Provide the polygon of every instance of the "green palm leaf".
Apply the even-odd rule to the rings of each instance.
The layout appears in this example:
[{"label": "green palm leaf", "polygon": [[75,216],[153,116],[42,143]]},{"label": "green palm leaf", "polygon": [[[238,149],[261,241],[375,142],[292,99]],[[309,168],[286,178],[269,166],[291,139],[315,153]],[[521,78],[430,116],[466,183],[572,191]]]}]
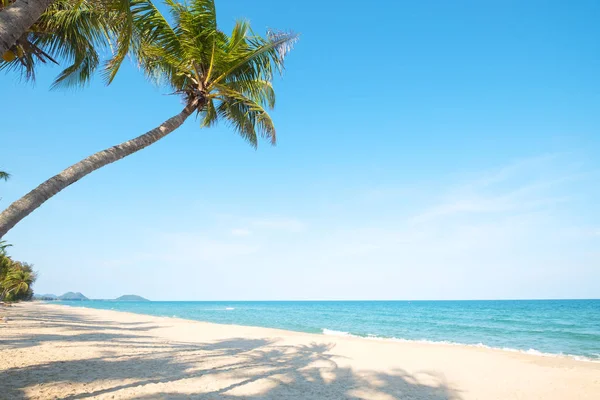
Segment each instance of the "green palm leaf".
[{"label": "green palm leaf", "polygon": [[26,80],[35,80],[35,72],[39,65],[50,62],[67,65],[53,83],[52,88],[79,86],[87,84],[95,71],[101,64],[102,55],[109,52],[114,53],[106,64],[106,76],[107,84],[111,82],[124,59],[139,38],[135,33],[132,9],[142,0],[56,0],[42,15],[23,37],[21,37],[10,51],[18,56],[11,61],[0,60],[0,70],[19,71]]},{"label": "green palm leaf", "polygon": [[23,263],[12,261],[8,271],[2,282],[3,297],[9,297],[13,299],[16,299],[30,291],[31,286],[35,281],[37,277],[35,272],[32,271],[31,265]]},{"label": "green palm leaf", "polygon": [[222,120],[232,127],[253,146],[257,145],[259,136],[266,137],[273,145],[276,140],[274,124],[267,110],[275,107],[275,93],[272,83],[275,72],[282,72],[285,56],[297,39],[296,34],[268,32],[266,39],[253,33],[247,21],[237,21],[229,37],[217,28],[214,0],[194,0],[184,5],[171,0],[167,0],[171,23],[149,2],[134,13],[134,24],[143,40],[136,53],[139,65],[148,77],[156,82],[170,86],[173,93],[180,94],[187,104],[194,104],[201,118],[201,126],[211,126]]},{"label": "green palm leaf", "polygon": [[6,250],[7,248],[12,246],[13,245],[9,244],[5,241],[0,241],[0,256],[5,256],[6,254]]}]

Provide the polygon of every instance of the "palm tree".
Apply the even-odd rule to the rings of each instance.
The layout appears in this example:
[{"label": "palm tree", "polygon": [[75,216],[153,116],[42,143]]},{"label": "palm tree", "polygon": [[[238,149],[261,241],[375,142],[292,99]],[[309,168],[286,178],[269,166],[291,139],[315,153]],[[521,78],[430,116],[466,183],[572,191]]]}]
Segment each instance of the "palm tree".
[{"label": "palm tree", "polygon": [[[240,21],[236,23],[230,36],[217,29],[214,0],[191,0],[187,6],[171,0],[166,0],[173,22],[169,22],[150,1],[139,3],[133,13],[141,42],[134,53],[144,73],[160,84],[166,85],[183,100],[184,106],[180,113],[170,118],[157,127],[138,137],[96,153],[75,164],[49,179],[11,205],[0,214],[0,239],[16,224],[54,195],[95,170],[132,154],[160,140],[182,125],[196,111],[204,127],[213,126],[219,119],[228,122],[234,130],[255,147],[259,136],[265,137],[274,145],[276,140],[275,126],[266,110],[275,106],[275,94],[272,84],[274,73],[283,71],[284,57],[297,39],[296,34],[269,32],[265,38],[255,35],[246,21]],[[108,73],[114,72],[110,67]]]},{"label": "palm tree", "polygon": [[34,24],[50,4],[56,0],[39,0],[19,1],[14,4],[12,0],[0,0],[0,55],[3,54],[16,44],[17,40]]},{"label": "palm tree", "polygon": [[8,244],[4,241],[0,240],[0,296],[3,291],[3,282],[10,268],[13,264],[12,260],[7,254],[6,248],[13,246]]},{"label": "palm tree", "polygon": [[26,265],[11,268],[8,272],[2,284],[3,288],[3,292],[2,297],[4,298],[17,299],[31,292],[30,287],[36,279],[36,274],[31,270],[31,266],[24,264]]},{"label": "palm tree", "polygon": [[[0,50],[0,69],[11,70],[19,70],[27,80],[34,80],[36,66],[40,63],[54,63],[65,62],[69,64],[59,75],[52,86],[69,86],[82,85],[88,82],[101,61],[100,53],[111,50],[115,53],[106,65],[111,67],[112,74],[105,76],[110,84],[118,68],[136,39],[134,31],[131,6],[143,0],[55,0],[36,20],[7,50]],[[23,2],[19,1],[7,7],[0,14],[8,13]],[[0,0],[0,10],[3,3],[13,0]]]}]

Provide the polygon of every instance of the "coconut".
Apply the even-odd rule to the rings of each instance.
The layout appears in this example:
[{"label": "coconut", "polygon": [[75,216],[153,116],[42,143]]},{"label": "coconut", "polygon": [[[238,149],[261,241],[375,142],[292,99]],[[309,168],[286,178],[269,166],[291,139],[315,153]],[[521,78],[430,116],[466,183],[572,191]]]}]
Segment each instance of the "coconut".
[{"label": "coconut", "polygon": [[16,57],[15,53],[10,50],[9,50],[5,52],[2,57],[4,61],[9,62],[13,61]]}]

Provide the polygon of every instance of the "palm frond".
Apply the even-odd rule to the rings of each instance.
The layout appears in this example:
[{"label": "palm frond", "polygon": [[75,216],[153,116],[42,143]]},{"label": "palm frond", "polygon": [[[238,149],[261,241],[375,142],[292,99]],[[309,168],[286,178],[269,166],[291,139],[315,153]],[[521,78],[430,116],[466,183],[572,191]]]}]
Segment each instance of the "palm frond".
[{"label": "palm frond", "polygon": [[214,99],[212,98],[208,100],[206,105],[199,114],[201,119],[201,127],[210,127],[217,123],[218,119],[218,115],[217,110]]},{"label": "palm frond", "polygon": [[276,142],[276,131],[272,119],[266,110],[257,102],[238,91],[232,89],[224,85],[219,85],[217,88],[219,93],[217,98],[222,101],[217,110],[218,115],[223,118],[243,137],[255,148],[258,142],[257,136],[268,138],[273,146]]},{"label": "palm frond", "polygon": [[113,0],[111,11],[108,18],[112,19],[111,23],[112,31],[119,33],[116,35],[110,33],[108,38],[110,47],[113,51],[113,57],[108,60],[105,64],[102,74],[107,84],[112,83],[122,63],[130,51],[131,47],[135,45],[136,41],[134,33],[134,15],[135,11],[140,4],[140,0]]},{"label": "palm frond", "polygon": [[265,107],[272,109],[275,107],[275,99],[276,101],[275,92],[272,84],[269,80],[254,79],[252,80],[233,80],[229,82],[227,81],[222,85],[217,85],[217,88],[227,87],[228,89],[236,91],[240,93]]},{"label": "palm frond", "polygon": [[[211,83],[218,83],[228,77],[236,75],[243,79],[262,77],[269,80],[273,78],[273,67],[276,67],[281,72],[285,56],[291,46],[298,40],[298,36],[294,34],[282,34],[272,40],[266,40],[257,36],[247,37],[246,40],[248,46],[237,54],[232,54],[228,64],[223,70]],[[285,52],[280,52],[285,49]]]},{"label": "palm frond", "polygon": [[13,245],[9,244],[5,241],[0,240],[0,256],[5,256],[6,254],[6,249],[9,247],[13,247],[11,246]]},{"label": "palm frond", "polygon": [[222,120],[229,125],[252,145],[257,146],[259,136],[267,138],[273,145],[276,141],[276,132],[272,119],[266,110],[275,107],[275,93],[272,83],[275,72],[282,72],[285,57],[297,39],[296,34],[269,31],[265,39],[253,33],[248,22],[244,20],[237,21],[229,37],[217,28],[214,0],[191,0],[187,3],[179,3],[172,0],[166,0],[169,10],[171,23],[148,3],[140,19],[142,23],[141,34],[145,38],[136,54],[139,64],[149,78],[157,82],[169,84],[173,93],[182,95],[186,103],[196,105],[202,127],[209,127]]},{"label": "palm frond", "polygon": [[[176,81],[179,74],[178,69],[180,61],[183,57],[180,38],[174,29],[163,15],[151,1],[141,1],[134,12],[134,23],[136,27],[136,34],[139,39],[139,45],[133,51],[139,65],[147,77],[159,85],[165,83],[175,86],[171,82]],[[178,3],[168,0],[166,2],[173,8],[179,7]]]},{"label": "palm frond", "polygon": [[20,53],[12,60],[0,62],[0,69],[20,71],[25,80],[35,80],[35,70],[42,64],[52,62],[66,65],[53,84],[52,88],[79,86],[87,84],[95,71],[101,64],[102,55],[110,50],[114,50],[112,57],[106,64],[106,81],[110,84],[123,60],[139,38],[135,35],[131,10],[138,3],[147,3],[147,0],[56,0],[17,43],[12,53]]}]

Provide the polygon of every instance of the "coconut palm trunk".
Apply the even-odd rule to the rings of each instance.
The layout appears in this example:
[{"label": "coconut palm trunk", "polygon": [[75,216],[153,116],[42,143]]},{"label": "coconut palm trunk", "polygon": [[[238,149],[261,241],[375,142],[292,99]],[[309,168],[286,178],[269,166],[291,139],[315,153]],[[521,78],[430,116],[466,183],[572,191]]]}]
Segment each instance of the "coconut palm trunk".
[{"label": "coconut palm trunk", "polygon": [[0,56],[12,47],[40,17],[43,13],[55,0],[18,0],[0,12]]},{"label": "coconut palm trunk", "polygon": [[138,137],[94,154],[69,167],[46,181],[24,196],[10,205],[7,209],[0,214],[0,238],[4,236],[11,228],[53,196],[90,173],[145,148],[163,138],[182,125],[198,106],[194,103],[187,105],[179,114],[167,120],[159,126]]}]

